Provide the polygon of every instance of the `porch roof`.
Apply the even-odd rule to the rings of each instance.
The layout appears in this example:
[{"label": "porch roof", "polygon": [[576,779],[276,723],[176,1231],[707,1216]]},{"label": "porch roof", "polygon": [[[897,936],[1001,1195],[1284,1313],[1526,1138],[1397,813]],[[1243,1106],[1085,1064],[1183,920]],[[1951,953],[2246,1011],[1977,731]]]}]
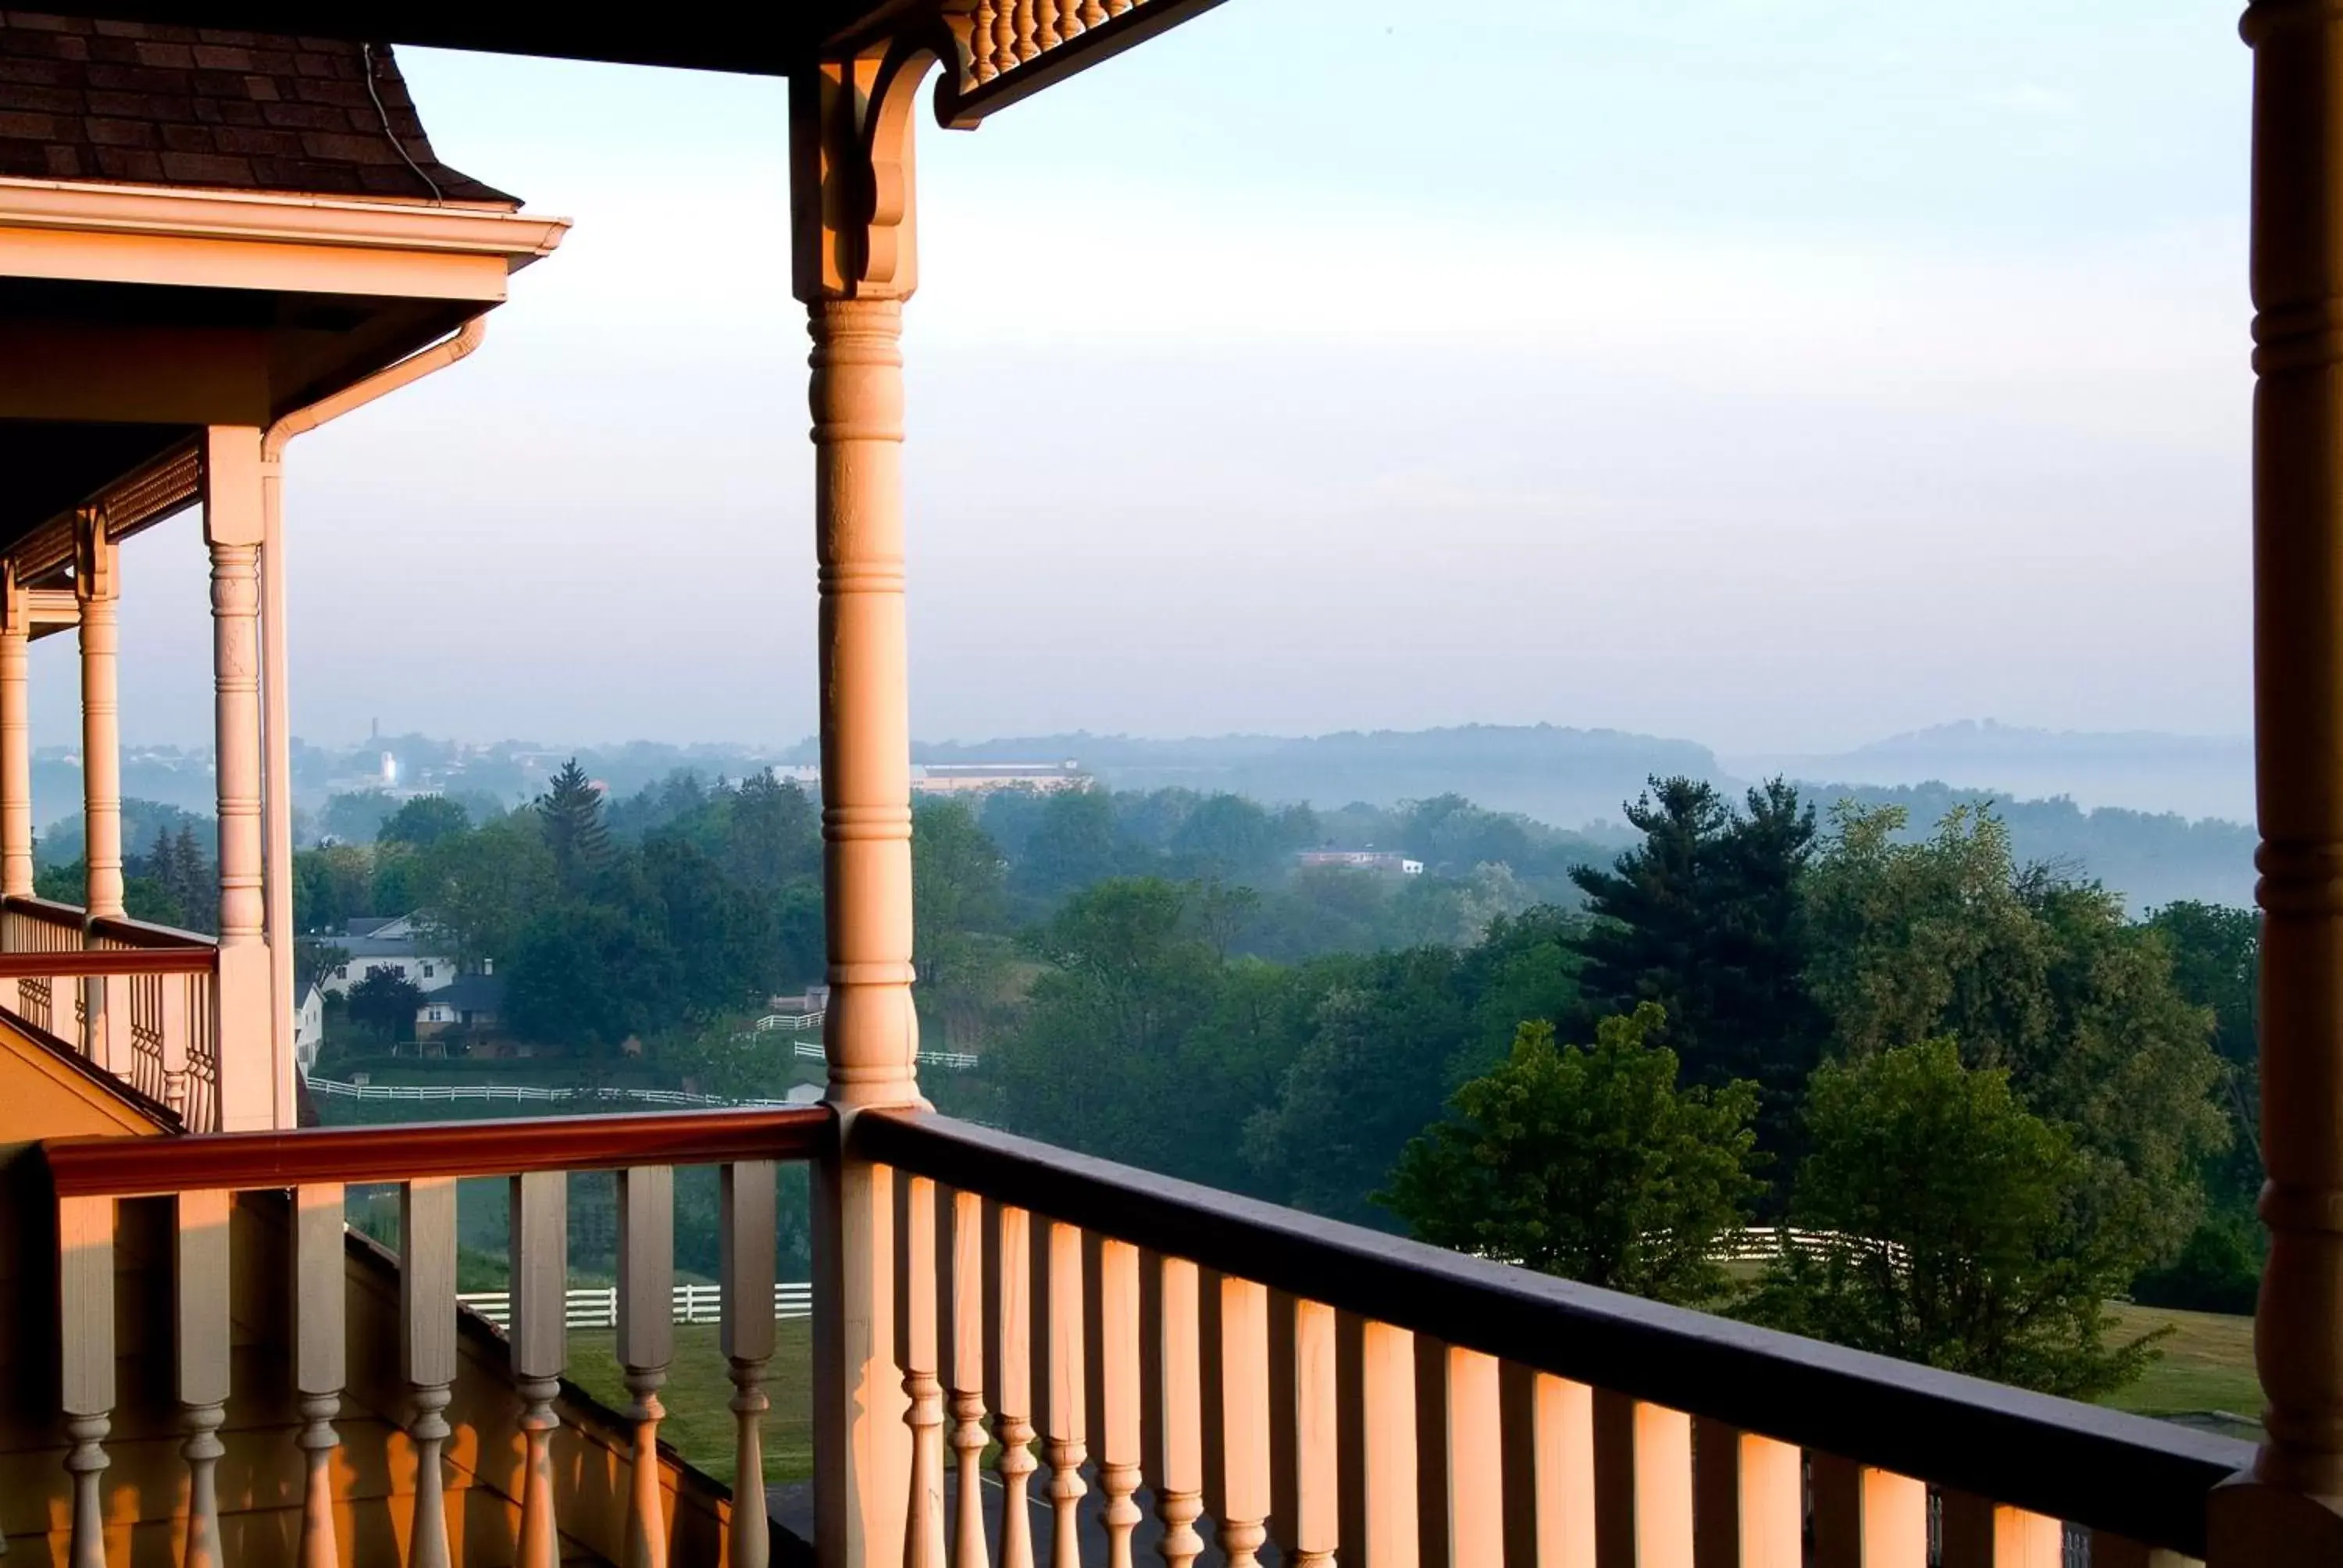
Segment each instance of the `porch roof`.
[{"label": "porch roof", "polygon": [[483,204],[516,208],[518,200],[438,161],[389,46],[315,37],[8,11],[0,15],[0,176]]}]

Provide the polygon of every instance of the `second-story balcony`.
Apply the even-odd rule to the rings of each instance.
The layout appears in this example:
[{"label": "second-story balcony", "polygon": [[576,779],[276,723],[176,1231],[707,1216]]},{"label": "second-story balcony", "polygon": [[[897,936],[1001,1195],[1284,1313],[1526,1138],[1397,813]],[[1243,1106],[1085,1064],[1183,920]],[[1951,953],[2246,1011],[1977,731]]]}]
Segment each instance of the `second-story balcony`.
[{"label": "second-story balcony", "polygon": [[[762,1565],[808,1553],[824,1568],[1127,1568],[1130,1563],[1589,1568],[2298,1568],[2343,1561],[2343,8],[2296,0],[2256,4],[2257,474],[2268,1266],[2257,1328],[2268,1440],[2247,1444],[1559,1280],[1174,1181],[937,1115],[921,1096],[913,942],[904,544],[902,321],[917,281],[915,122],[965,128],[1204,9],[1202,0],[820,0],[768,16],[476,10],[397,17],[421,42],[784,74],[790,85],[792,280],[809,323],[827,958],[823,1102],[805,1109],[351,1129],[294,1126],[283,464],[294,436],[469,356],[515,270],[551,252],[563,228],[437,161],[368,10],[265,9],[193,4],[0,22],[55,102],[111,91],[83,68],[125,48],[155,90],[135,116],[173,156],[125,164],[63,107],[0,118],[0,143],[35,142],[48,175],[0,175],[0,439],[20,482],[0,503],[0,1030],[111,1098],[85,1116],[34,1095],[35,1068],[0,1055],[0,1118],[16,1149],[0,1329],[0,1523],[14,1551],[85,1568],[137,1563]],[[124,918],[114,624],[126,539],[198,508],[211,560],[220,914],[216,942]],[[24,666],[32,638],[71,626],[80,645],[87,849],[85,908],[33,899]],[[717,1295],[735,1487],[664,1441],[675,1365],[677,1169],[719,1171]],[[759,1481],[773,1379],[781,1167],[808,1170],[813,1490],[806,1517],[778,1520]],[[615,1407],[570,1381],[568,1178],[616,1171]],[[458,1181],[503,1182],[510,1297],[500,1326],[461,1304]],[[301,102],[335,127],[312,144],[221,136],[195,104]],[[386,1251],[347,1224],[352,1188],[397,1190],[396,1244]]]}]

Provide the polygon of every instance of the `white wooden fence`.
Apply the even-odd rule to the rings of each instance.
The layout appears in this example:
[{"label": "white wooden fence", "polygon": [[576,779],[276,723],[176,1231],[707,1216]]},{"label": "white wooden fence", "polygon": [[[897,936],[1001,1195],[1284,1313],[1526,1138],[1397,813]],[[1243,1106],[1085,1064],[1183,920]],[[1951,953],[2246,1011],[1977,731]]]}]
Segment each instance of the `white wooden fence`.
[{"label": "white wooden fence", "polygon": [[[980,1063],[980,1058],[973,1053],[924,1050],[918,1053],[917,1060],[920,1065],[959,1070],[975,1069]],[[794,1050],[797,1058],[811,1060],[824,1060],[824,1049],[820,1042],[799,1040],[795,1042]]]},{"label": "white wooden fence", "polygon": [[[618,1292],[613,1287],[572,1288],[567,1292],[566,1314],[568,1328],[616,1328]],[[720,1286],[712,1284],[678,1284],[672,1288],[673,1321],[684,1323],[717,1322],[720,1316]],[[809,1282],[784,1282],[774,1284],[775,1317],[784,1321],[810,1317],[812,1287]],[[458,1292],[458,1302],[501,1327],[510,1326],[511,1294],[507,1291]]]},{"label": "white wooden fence", "polygon": [[1906,1251],[1900,1243],[1874,1241],[1834,1231],[1754,1227],[1721,1232],[1708,1254],[1719,1261],[1766,1261],[1791,1252],[1823,1258],[1838,1251],[1861,1251],[1879,1249],[1892,1261],[1901,1266]]}]

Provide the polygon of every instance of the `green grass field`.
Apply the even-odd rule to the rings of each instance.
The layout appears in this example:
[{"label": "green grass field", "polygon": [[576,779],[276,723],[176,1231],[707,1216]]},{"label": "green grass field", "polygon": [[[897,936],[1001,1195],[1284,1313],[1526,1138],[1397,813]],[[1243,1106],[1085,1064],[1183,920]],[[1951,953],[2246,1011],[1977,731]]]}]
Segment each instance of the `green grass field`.
[{"label": "green grass field", "polygon": [[[675,1358],[660,1396],[667,1413],[660,1433],[691,1465],[731,1485],[734,1476],[736,1420],[728,1407],[733,1392],[714,1324],[676,1324]],[[810,1322],[803,1319],[780,1322],[776,1352],[768,1368],[765,1390],[771,1405],[764,1422],[765,1478],[768,1483],[805,1479],[812,1474],[809,1382],[811,1363]],[[629,1401],[614,1354],[614,1332],[608,1330],[574,1330],[569,1336],[569,1378],[612,1408],[623,1409]]]},{"label": "green grass field", "polygon": [[2158,1417],[2218,1412],[2238,1418],[2235,1424],[2221,1423],[2235,1435],[2258,1440],[2258,1414],[2263,1403],[2252,1362],[2252,1319],[2245,1317],[2126,1305],[2113,1307],[2124,1332],[2137,1332],[2170,1324],[2175,1332],[2157,1344],[2162,1355],[2139,1381],[2100,1402],[2112,1407]]}]

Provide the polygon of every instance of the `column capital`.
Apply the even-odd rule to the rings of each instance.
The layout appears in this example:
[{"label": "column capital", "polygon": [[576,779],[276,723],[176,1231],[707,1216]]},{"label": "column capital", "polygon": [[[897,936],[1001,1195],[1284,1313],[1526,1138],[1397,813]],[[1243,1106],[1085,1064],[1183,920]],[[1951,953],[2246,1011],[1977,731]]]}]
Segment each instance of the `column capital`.
[{"label": "column capital", "polygon": [[944,61],[957,63],[965,50],[949,26],[922,28],[847,58],[822,63],[791,76],[789,93],[794,290],[800,300],[909,297],[917,285],[914,133],[919,90],[930,71]]}]

